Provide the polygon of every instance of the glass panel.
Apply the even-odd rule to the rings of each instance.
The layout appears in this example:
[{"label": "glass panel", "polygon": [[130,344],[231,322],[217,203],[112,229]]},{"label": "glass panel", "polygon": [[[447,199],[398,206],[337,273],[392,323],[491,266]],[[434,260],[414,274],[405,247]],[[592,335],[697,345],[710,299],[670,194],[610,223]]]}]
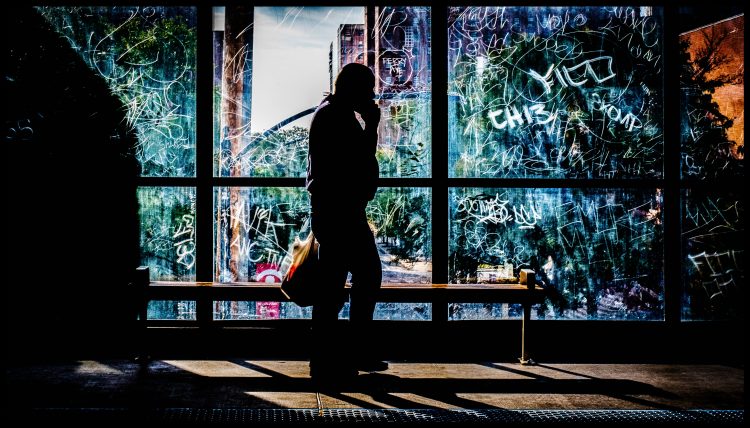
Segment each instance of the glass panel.
[{"label": "glass panel", "polygon": [[[362,20],[362,8],[257,8],[247,5],[214,8],[213,30],[214,62],[214,176],[300,176],[305,174],[309,125],[314,108],[328,88],[329,70],[329,45],[336,33],[339,23],[349,16],[357,22]],[[321,22],[329,10],[332,14],[330,22]],[[313,31],[317,23],[321,26]]]},{"label": "glass panel", "polygon": [[[312,315],[312,307],[302,308],[290,302],[220,301],[216,301],[214,309],[214,320],[253,320],[260,319],[264,320],[275,319],[310,319]],[[374,319],[379,320],[431,320],[431,304],[427,303],[378,303],[375,308]],[[349,303],[346,303],[340,314],[341,319],[349,319]]]},{"label": "glass panel", "polygon": [[[521,319],[523,315],[523,309],[521,304],[511,304],[505,303],[501,304],[485,303],[450,303],[449,306],[448,318],[450,321],[469,320],[513,319]],[[534,305],[534,309],[532,309],[532,314],[538,310],[539,305]]]},{"label": "glass panel", "polygon": [[156,301],[150,301],[147,308],[147,319],[152,320],[196,320],[196,301],[164,301],[158,300]]},{"label": "glass panel", "polygon": [[381,109],[381,124],[379,130],[378,158],[382,177],[429,176],[431,171],[431,60],[430,32],[431,20],[430,7],[376,7],[375,27],[377,58],[375,66],[376,80],[376,91]]},{"label": "glass panel", "polygon": [[[680,35],[680,57],[682,168],[682,176],[706,179],[721,177],[738,177],[743,175],[744,140],[744,15],[735,16],[743,10],[739,7],[719,7],[715,9],[713,4],[709,9],[681,8],[680,21],[691,23],[694,27]],[[713,22],[704,22],[709,18]]]},{"label": "glass panel", "polygon": [[280,283],[282,274],[279,270],[285,257],[290,256],[291,245],[297,235],[302,239],[309,233],[309,201],[307,191],[303,188],[259,188],[217,187],[214,192],[214,206],[217,211],[215,221],[215,236],[214,240],[215,256],[214,271],[215,281],[224,282],[257,282]]},{"label": "glass panel", "polygon": [[746,244],[744,233],[744,203],[741,195],[736,194],[713,192],[704,193],[693,190],[688,190],[683,192],[682,209],[682,234],[684,287],[682,317],[687,320],[737,319],[743,318],[746,301],[744,294],[744,255]]},{"label": "glass panel", "polygon": [[374,320],[408,321],[429,321],[432,317],[432,303],[404,303],[382,302],[376,304],[374,315]]},{"label": "glass panel", "polygon": [[[324,96],[333,90],[336,76],[343,65],[350,62],[367,62],[363,7],[268,7],[233,6],[214,8],[214,174],[220,176],[305,176],[309,128],[313,112]],[[385,7],[376,10],[374,35],[376,39],[377,59],[374,68],[382,120],[377,154],[383,176],[427,176],[431,165],[430,100],[431,77],[429,39],[429,7]]]},{"label": "glass panel", "polygon": [[549,289],[551,296],[537,316],[552,319],[664,319],[662,195],[660,190],[566,189],[488,189],[468,188],[450,190],[449,263],[449,279],[452,284],[497,282],[517,276],[520,268],[534,269],[537,273],[537,280]]},{"label": "glass panel", "polygon": [[312,314],[312,307],[308,307],[302,308],[291,302],[230,301],[215,301],[213,314],[214,320],[258,320],[281,319],[310,319]]},{"label": "glass panel", "polygon": [[84,62],[106,81],[110,89],[127,107],[127,123],[135,128],[138,141],[135,154],[141,165],[141,174],[147,176],[195,176],[195,155],[196,89],[195,80],[196,58],[196,7],[123,7],[101,6],[97,7],[42,7],[38,10],[82,58]]},{"label": "glass panel", "polygon": [[662,10],[650,7],[576,7],[450,7],[448,14],[448,96],[449,174],[454,177],[599,178],[661,178],[663,168],[663,110]]},{"label": "glass panel", "polygon": [[383,283],[432,283],[431,224],[431,190],[427,188],[380,188],[375,197],[367,207],[368,218],[375,233],[383,267]]},{"label": "glass panel", "polygon": [[140,187],[137,192],[139,204],[140,232],[141,264],[149,267],[151,280],[178,281],[195,281],[195,226],[196,222],[195,199],[195,188],[159,187]]},{"label": "glass panel", "polygon": [[[218,209],[215,243],[216,266],[215,271],[216,280],[222,282],[280,282],[282,274],[279,270],[285,258],[289,257],[292,244],[296,235],[303,239],[309,231],[309,203],[308,194],[304,188],[222,188],[215,188],[215,205]],[[381,188],[368,206],[367,211],[380,250],[384,282],[431,283],[431,209],[430,190],[422,188]]]}]

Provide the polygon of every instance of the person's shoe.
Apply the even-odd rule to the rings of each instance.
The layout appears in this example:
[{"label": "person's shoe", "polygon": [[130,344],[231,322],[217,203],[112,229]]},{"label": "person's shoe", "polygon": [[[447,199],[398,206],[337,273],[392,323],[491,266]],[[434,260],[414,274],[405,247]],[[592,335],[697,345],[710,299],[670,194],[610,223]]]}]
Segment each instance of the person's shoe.
[{"label": "person's shoe", "polygon": [[371,359],[363,359],[355,362],[354,364],[354,368],[360,371],[371,372],[379,372],[388,370],[389,366],[387,362],[379,360]]}]

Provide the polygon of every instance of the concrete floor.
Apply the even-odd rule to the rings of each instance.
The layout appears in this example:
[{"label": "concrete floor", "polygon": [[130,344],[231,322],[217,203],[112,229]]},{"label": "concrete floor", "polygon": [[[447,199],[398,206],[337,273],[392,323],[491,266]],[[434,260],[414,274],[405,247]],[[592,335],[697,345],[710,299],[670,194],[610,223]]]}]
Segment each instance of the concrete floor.
[{"label": "concrete floor", "polygon": [[696,409],[744,409],[744,368],[715,365],[619,364],[542,364],[527,367],[512,363],[439,363],[391,362],[389,371],[375,374],[361,373],[355,381],[319,392],[308,377],[307,361],[207,360],[155,360],[145,366],[122,360],[112,361],[80,361],[60,364],[18,365],[6,368],[6,406],[17,409],[91,408],[252,408],[327,409],[331,408],[406,409],[655,409],[679,410]]}]

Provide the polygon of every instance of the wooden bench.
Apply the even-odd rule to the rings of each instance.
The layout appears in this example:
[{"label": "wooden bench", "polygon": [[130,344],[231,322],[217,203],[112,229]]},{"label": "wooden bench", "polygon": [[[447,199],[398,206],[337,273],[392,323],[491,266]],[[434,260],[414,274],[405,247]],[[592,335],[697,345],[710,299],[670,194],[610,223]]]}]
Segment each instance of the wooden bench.
[{"label": "wooden bench", "polygon": [[[523,308],[521,332],[521,352],[519,360],[522,364],[533,364],[527,353],[527,335],[530,321],[531,305],[544,302],[545,292],[543,288],[535,284],[535,275],[533,270],[521,270],[519,283],[498,284],[383,284],[377,297],[377,302],[424,303],[432,303],[433,311],[433,319],[447,319],[448,303],[514,303],[521,304]],[[148,327],[147,312],[148,303],[153,300],[196,300],[198,309],[196,316],[199,327],[212,323],[213,317],[211,310],[213,301],[288,301],[280,289],[279,284],[255,283],[240,283],[234,284],[203,282],[172,282],[150,281],[148,267],[137,268],[136,279],[133,284],[138,305],[138,326],[144,330]]]}]

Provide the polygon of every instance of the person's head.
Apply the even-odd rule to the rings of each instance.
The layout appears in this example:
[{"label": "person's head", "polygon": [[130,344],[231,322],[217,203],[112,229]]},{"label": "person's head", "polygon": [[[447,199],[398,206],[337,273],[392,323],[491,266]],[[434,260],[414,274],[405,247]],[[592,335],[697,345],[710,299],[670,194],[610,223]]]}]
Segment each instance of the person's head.
[{"label": "person's head", "polygon": [[343,67],[336,78],[334,95],[343,102],[350,105],[356,110],[361,107],[366,106],[373,103],[375,79],[373,72],[366,66],[358,63],[349,63]]}]

